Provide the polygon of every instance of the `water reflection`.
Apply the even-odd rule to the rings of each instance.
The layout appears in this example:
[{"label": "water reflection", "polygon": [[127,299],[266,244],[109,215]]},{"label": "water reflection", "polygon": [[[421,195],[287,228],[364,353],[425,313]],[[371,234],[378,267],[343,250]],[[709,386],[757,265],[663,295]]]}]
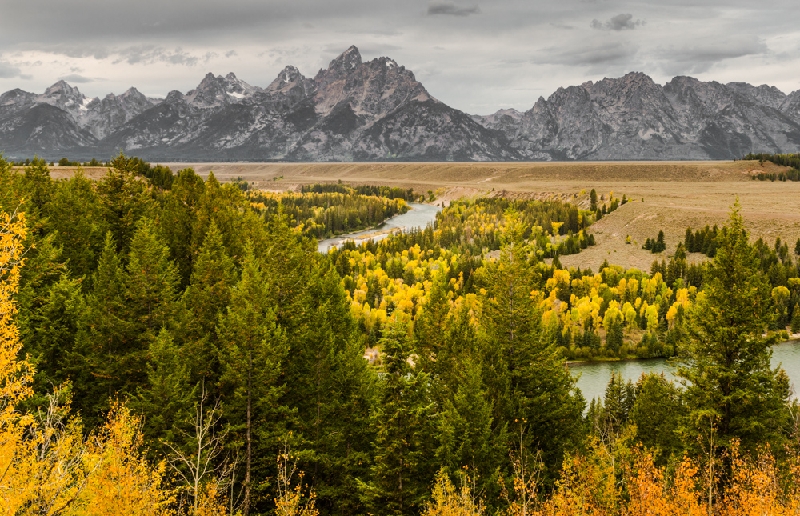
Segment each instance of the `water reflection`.
[{"label": "water reflection", "polygon": [[415,203],[409,203],[410,210],[406,213],[391,218],[378,228],[366,230],[323,240],[318,243],[318,251],[325,254],[333,246],[339,246],[346,241],[351,240],[358,244],[368,240],[380,241],[394,231],[399,230],[405,232],[415,228],[424,228],[435,221],[437,213],[441,211],[441,207],[427,204]]},{"label": "water reflection", "polygon": [[[630,380],[634,382],[644,373],[663,373],[668,379],[675,380],[675,368],[663,359],[652,359],[622,362],[606,362],[570,365],[570,371],[575,376],[580,375],[577,383],[587,402],[594,398],[604,398],[605,390],[612,373],[620,373],[625,381]],[[798,400],[797,390],[800,385],[800,342],[786,342],[774,346],[771,364],[774,369],[780,363],[791,381],[793,397]]]}]

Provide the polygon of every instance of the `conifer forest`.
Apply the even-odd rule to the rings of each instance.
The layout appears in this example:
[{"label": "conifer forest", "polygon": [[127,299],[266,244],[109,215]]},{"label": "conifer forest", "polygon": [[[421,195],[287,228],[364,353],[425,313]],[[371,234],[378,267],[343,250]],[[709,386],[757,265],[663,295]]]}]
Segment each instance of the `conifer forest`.
[{"label": "conifer forest", "polygon": [[[598,245],[591,225],[632,200],[603,192],[581,192],[587,202],[479,197],[444,202],[432,226],[318,252],[317,240],[374,228],[418,202],[438,203],[433,194],[380,185],[314,184],[292,191],[261,191],[242,181],[221,182],[186,169],[175,171],[120,154],[97,181],[77,172],[68,179],[52,179],[49,164],[36,158],[16,165],[0,159],[0,513],[5,514],[82,515],[447,515],[800,515],[800,411],[784,369],[770,365],[771,346],[800,332],[800,242],[751,240],[736,202],[724,227],[688,227],[682,242],[666,242],[662,231],[644,243],[656,256],[650,270],[627,269],[606,261],[598,270],[563,266],[558,259]],[[611,375],[603,399],[586,399],[566,362],[666,358],[676,367],[677,381],[652,373],[631,382]],[[789,156],[754,158],[784,163]]]}]

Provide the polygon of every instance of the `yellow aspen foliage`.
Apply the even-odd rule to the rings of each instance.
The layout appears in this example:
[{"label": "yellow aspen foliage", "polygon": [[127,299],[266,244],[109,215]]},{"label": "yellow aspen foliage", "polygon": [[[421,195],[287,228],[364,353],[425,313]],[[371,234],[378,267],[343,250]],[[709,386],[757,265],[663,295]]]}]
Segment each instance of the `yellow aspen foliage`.
[{"label": "yellow aspen foliage", "polygon": [[24,248],[23,243],[26,236],[26,231],[24,214],[11,215],[3,213],[0,217],[0,424],[3,428],[17,417],[14,413],[16,403],[32,394],[31,382],[33,373],[30,364],[26,361],[17,360],[21,347],[18,330],[13,321],[16,311],[14,297],[17,292]]},{"label": "yellow aspen foliage", "polygon": [[3,213],[0,217],[0,471],[2,475],[0,482],[0,511],[4,514],[16,514],[27,504],[32,495],[30,482],[36,469],[31,462],[30,449],[24,440],[24,431],[32,421],[32,417],[22,415],[16,411],[17,404],[32,395],[32,368],[28,362],[17,358],[21,349],[18,330],[13,319],[16,313],[14,297],[17,292],[23,253],[23,241],[26,235],[25,219],[23,213],[14,216]]},{"label": "yellow aspen foliage", "polygon": [[432,494],[432,499],[427,505],[422,516],[479,516],[485,513],[484,507],[481,501],[475,499],[469,486],[469,479],[465,477],[460,490],[455,487],[448,476],[444,471],[440,471],[437,475]]},{"label": "yellow aspen foliage", "polygon": [[208,482],[201,493],[198,503],[198,507],[193,516],[227,516],[229,512],[227,505],[227,501],[220,491],[220,485],[216,482]]},{"label": "yellow aspen foliage", "polygon": [[[318,516],[319,513],[315,506],[316,500],[316,495],[312,489],[305,497],[302,486],[304,476],[302,472],[297,473],[297,466],[296,457],[292,456],[287,445],[277,456],[278,472],[277,484],[278,496],[274,498],[276,516]],[[296,472],[298,479],[296,485],[292,486]]]},{"label": "yellow aspen foliage", "polygon": [[153,515],[167,514],[169,505],[174,501],[173,497],[163,484],[164,480],[165,463],[160,463],[154,468],[150,466],[140,452],[142,444],[141,421],[124,406],[118,404],[113,407],[105,425],[89,443],[87,460],[91,471],[81,498],[85,505],[81,514],[98,516],[114,514],[120,516],[149,514]]}]

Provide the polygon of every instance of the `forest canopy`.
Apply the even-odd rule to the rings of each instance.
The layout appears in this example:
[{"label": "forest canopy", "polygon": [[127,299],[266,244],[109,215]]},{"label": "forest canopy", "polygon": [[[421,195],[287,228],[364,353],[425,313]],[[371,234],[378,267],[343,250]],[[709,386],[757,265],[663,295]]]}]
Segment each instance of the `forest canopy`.
[{"label": "forest canopy", "polygon": [[[120,155],[97,182],[77,173],[69,179],[52,180],[47,164],[36,158],[19,171],[0,159],[0,468],[5,512],[60,514],[332,514],[735,514],[747,506],[768,514],[800,508],[800,436],[785,371],[770,368],[770,345],[800,319],[800,284],[797,258],[784,243],[750,242],[736,206],[726,227],[687,232],[686,242],[648,272],[604,264],[599,271],[562,268],[557,258],[595,244],[590,225],[622,204],[619,199],[588,195],[585,208],[574,202],[482,198],[449,203],[429,228],[318,254],[316,238],[373,225],[406,208],[414,193],[378,187],[313,186],[295,193],[258,192],[186,169],[175,172]],[[676,384],[654,374],[629,383],[612,376],[604,400],[584,400],[566,363],[567,358],[676,357],[681,381]],[[702,265],[688,264],[685,246],[714,254]]]}]

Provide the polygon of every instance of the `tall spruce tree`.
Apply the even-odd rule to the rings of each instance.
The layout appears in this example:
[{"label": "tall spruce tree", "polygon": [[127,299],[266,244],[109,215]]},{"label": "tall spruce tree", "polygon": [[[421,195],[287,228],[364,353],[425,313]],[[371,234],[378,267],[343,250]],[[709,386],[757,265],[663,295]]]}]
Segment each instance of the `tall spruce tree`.
[{"label": "tall spruce tree", "polygon": [[769,443],[779,450],[788,431],[790,417],[788,404],[789,388],[788,378],[782,369],[772,369],[770,365],[772,337],[765,336],[774,315],[770,311],[770,286],[759,266],[758,258],[749,242],[737,200],[732,210],[728,224],[718,236],[716,256],[708,268],[706,283],[703,293],[689,312],[688,343],[683,346],[678,374],[683,379],[686,414],[682,427],[684,442],[691,447],[699,436],[708,436],[713,429],[716,452],[728,448],[734,439],[739,440],[744,450],[754,450],[760,444]]},{"label": "tall spruce tree", "polygon": [[185,310],[180,332],[183,341],[193,384],[206,379],[206,387],[210,393],[218,394],[217,388],[220,380],[221,371],[219,360],[219,339],[216,330],[220,315],[224,313],[230,302],[231,292],[237,280],[234,262],[228,255],[222,241],[222,235],[213,220],[207,231],[205,239],[194,262],[190,283],[183,295],[182,299]]},{"label": "tall spruce tree", "polygon": [[287,435],[287,420],[291,414],[289,409],[278,403],[286,388],[281,378],[281,365],[286,357],[288,348],[283,330],[277,324],[275,299],[268,293],[271,279],[259,264],[251,247],[247,247],[243,262],[241,279],[232,292],[230,305],[219,321],[220,350],[219,357],[223,372],[222,381],[226,416],[241,443],[243,475],[241,475],[242,511],[245,516],[253,512],[261,512],[269,504],[264,492],[265,480],[273,475],[274,458],[279,441]]},{"label": "tall spruce tree", "polygon": [[535,292],[540,287],[541,276],[530,264],[531,251],[522,239],[523,229],[513,227],[520,224],[511,219],[507,230],[510,239],[497,261],[486,265],[484,277],[487,293],[483,305],[481,336],[485,355],[483,359],[485,380],[494,408],[493,415],[495,431],[498,435],[506,434],[509,450],[512,445],[509,429],[523,421],[527,427],[521,433],[525,442],[514,444],[517,448],[521,445],[531,452],[539,451],[546,467],[545,482],[552,482],[563,460],[564,453],[581,442],[584,436],[582,413],[585,402],[555,348],[542,333],[541,322],[540,295]]},{"label": "tall spruce tree", "polygon": [[326,514],[355,514],[363,511],[357,492],[357,479],[367,474],[371,451],[372,432],[369,423],[369,413],[374,379],[363,356],[365,347],[350,312],[350,304],[341,285],[340,277],[329,262],[311,255],[307,258],[311,274],[298,297],[302,302],[298,312],[290,319],[285,315],[291,360],[286,361],[283,368],[287,385],[291,386],[284,395],[283,402],[295,409],[292,426],[297,442],[296,451],[307,478],[317,492],[319,509]]},{"label": "tall spruce tree", "polygon": [[146,367],[147,381],[138,388],[131,404],[133,409],[144,415],[144,433],[157,447],[161,441],[179,444],[185,440],[180,431],[182,426],[191,418],[193,405],[201,386],[191,384],[187,362],[186,350],[177,346],[170,332],[165,327],[150,344],[148,351],[149,358]]},{"label": "tall spruce tree", "polygon": [[428,495],[430,485],[435,475],[433,429],[435,407],[430,396],[430,376],[410,364],[412,345],[405,322],[394,319],[385,326],[379,344],[384,354],[384,366],[379,401],[374,414],[372,423],[376,431],[374,447],[374,460],[371,483],[363,485],[363,493],[372,514],[387,515],[405,515],[418,513]]},{"label": "tall spruce tree", "polygon": [[66,263],[72,277],[85,278],[84,287],[85,293],[90,285],[91,273],[96,269],[98,258],[102,250],[108,226],[103,216],[103,208],[95,189],[95,184],[79,171],[69,180],[56,183],[56,188],[52,195],[48,210],[52,215],[47,220],[47,231],[56,233],[56,242],[62,249],[62,258]]},{"label": "tall spruce tree", "polygon": [[160,235],[157,225],[149,219],[143,218],[138,222],[136,231],[131,241],[125,280],[127,313],[126,317],[138,337],[140,349],[146,349],[156,337],[162,328],[174,328],[180,318],[180,305],[177,298],[179,279],[177,268],[171,260],[169,249]]},{"label": "tall spruce tree", "polygon": [[74,385],[75,395],[73,405],[81,414],[88,426],[101,422],[104,412],[110,407],[108,400],[122,389],[126,372],[120,361],[134,346],[134,335],[128,322],[125,292],[125,274],[121,260],[116,251],[117,247],[110,232],[106,236],[104,247],[100,255],[97,269],[93,275],[91,291],[86,295],[86,309],[81,319],[75,350],[67,356],[67,371]]}]

